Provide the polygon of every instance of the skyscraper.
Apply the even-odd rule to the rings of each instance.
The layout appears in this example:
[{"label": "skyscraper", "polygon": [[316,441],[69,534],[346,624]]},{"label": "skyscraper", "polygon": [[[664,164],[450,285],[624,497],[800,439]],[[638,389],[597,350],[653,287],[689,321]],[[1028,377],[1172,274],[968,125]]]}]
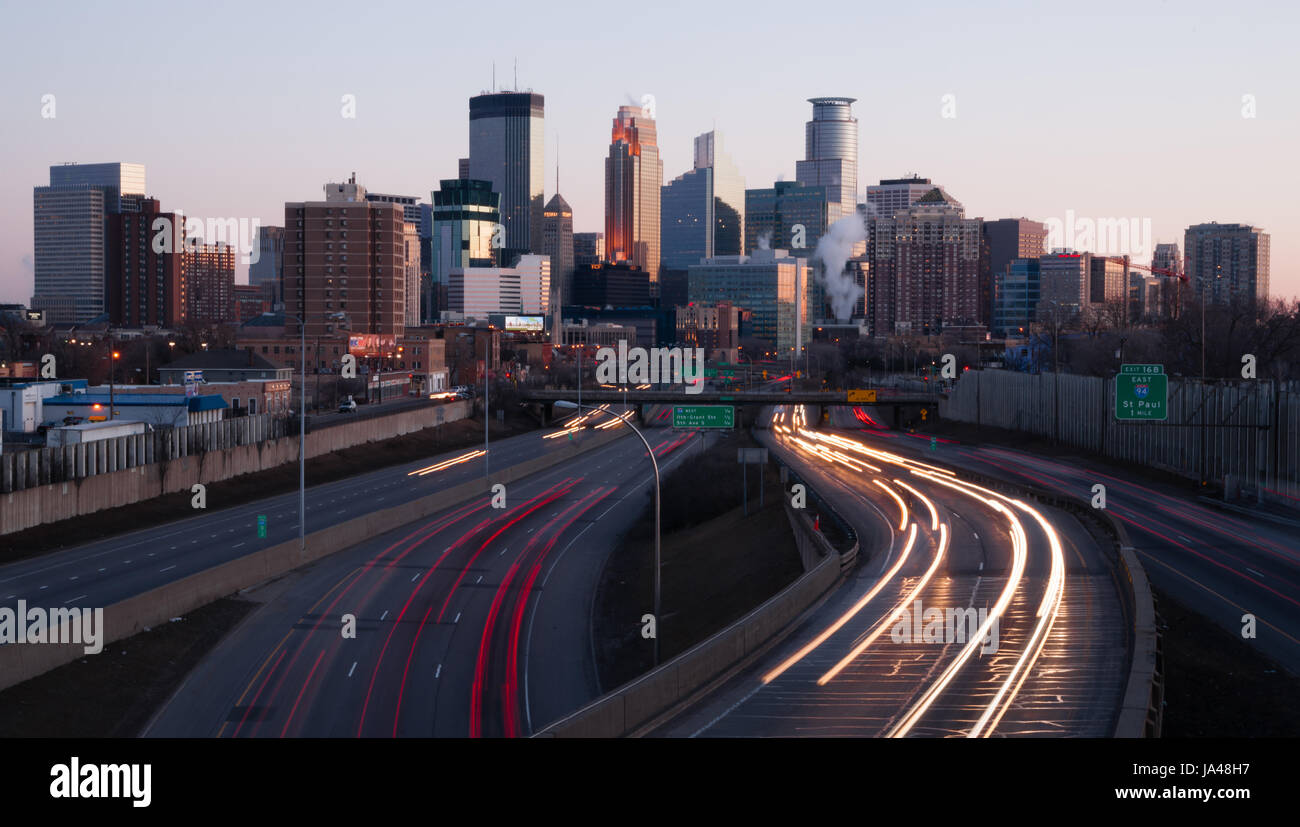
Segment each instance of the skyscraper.
[{"label": "skyscraper", "polygon": [[470,99],[470,138],[469,179],[488,181],[492,190],[500,195],[500,220],[505,229],[503,243],[498,260],[502,266],[511,266],[517,256],[540,251],[542,246],[544,162],[544,96],[530,92],[498,92],[482,94]]},{"label": "skyscraper", "polygon": [[850,109],[856,99],[845,97],[819,97],[808,99],[813,105],[813,119],[806,123],[805,140],[805,160],[796,162],[796,179],[805,186],[826,186],[831,222],[855,210],[857,203],[858,124]]},{"label": "skyscraper", "polygon": [[552,300],[555,305],[571,302],[572,289],[571,285],[574,266],[574,238],[572,209],[558,191],[546,204],[543,215],[543,240],[541,252],[551,258],[551,285],[555,295]]},{"label": "skyscraper", "polygon": [[605,166],[605,238],[607,258],[612,261],[627,261],[649,274],[652,296],[656,290],[660,259],[660,215],[662,176],[662,164],[658,152],[655,121],[640,106],[621,106],[613,122],[610,147]]},{"label": "skyscraper", "polygon": [[502,263],[493,245],[497,227],[501,225],[500,194],[493,191],[491,181],[470,179],[445,179],[440,182],[440,189],[432,193],[433,202],[430,265],[431,290],[424,318],[429,321],[436,320],[440,311],[449,309],[447,290],[450,272],[454,269],[493,267]]},{"label": "skyscraper", "polygon": [[84,322],[103,314],[106,306],[106,277],[109,255],[106,239],[109,216],[126,212],[138,212],[145,193],[145,167],[139,164],[109,163],[105,164],[69,164],[50,167],[50,185],[33,188],[34,220],[34,285],[31,308],[46,311],[46,320],[58,323]]},{"label": "skyscraper", "polygon": [[727,255],[738,255],[743,252],[745,197],[744,180],[722,147],[721,137],[714,131],[695,137],[693,168],[663,187],[661,224],[662,264],[668,268],[686,268],[704,258]]},{"label": "skyscraper", "polygon": [[1213,222],[1191,226],[1185,232],[1185,264],[1191,292],[1211,303],[1226,303],[1235,298],[1262,301],[1268,298],[1270,267],[1270,235],[1258,228],[1241,224],[1220,224]]},{"label": "skyscraper", "polygon": [[963,207],[936,187],[906,210],[897,212],[891,218],[871,218],[868,229],[868,244],[871,315],[874,335],[880,336],[903,332],[933,335],[949,324],[974,325],[979,314],[978,268],[981,241],[980,218],[965,219]]}]

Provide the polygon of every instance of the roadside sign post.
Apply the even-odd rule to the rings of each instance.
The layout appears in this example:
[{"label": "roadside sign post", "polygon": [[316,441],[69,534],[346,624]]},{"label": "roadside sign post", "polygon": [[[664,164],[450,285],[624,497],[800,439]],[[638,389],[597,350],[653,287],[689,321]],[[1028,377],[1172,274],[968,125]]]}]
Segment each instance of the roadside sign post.
[{"label": "roadside sign post", "polygon": [[1165,421],[1168,415],[1168,379],[1161,364],[1124,364],[1115,378],[1115,419],[1122,421]]},{"label": "roadside sign post", "polygon": [[264,539],[267,535],[267,519],[266,515],[258,515],[257,520],[257,536]]},{"label": "roadside sign post", "polygon": [[767,461],[769,451],[765,448],[743,448],[738,448],[738,464],[742,464],[742,483],[744,514],[748,517],[747,470],[748,464],[758,464],[760,469],[759,480],[760,502],[760,510],[764,503],[762,470]]}]

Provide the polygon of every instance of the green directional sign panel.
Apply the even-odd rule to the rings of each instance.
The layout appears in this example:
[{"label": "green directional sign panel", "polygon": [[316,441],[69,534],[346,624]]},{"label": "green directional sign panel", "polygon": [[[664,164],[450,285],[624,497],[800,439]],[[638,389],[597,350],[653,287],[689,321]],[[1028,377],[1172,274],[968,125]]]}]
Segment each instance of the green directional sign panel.
[{"label": "green directional sign panel", "polygon": [[1128,364],[1121,366],[1121,372],[1115,376],[1115,416],[1117,420],[1166,420],[1168,412],[1168,381],[1161,364]]},{"label": "green directional sign panel", "polygon": [[700,405],[682,406],[673,407],[673,428],[711,428],[730,429],[734,428],[734,407],[722,405]]}]

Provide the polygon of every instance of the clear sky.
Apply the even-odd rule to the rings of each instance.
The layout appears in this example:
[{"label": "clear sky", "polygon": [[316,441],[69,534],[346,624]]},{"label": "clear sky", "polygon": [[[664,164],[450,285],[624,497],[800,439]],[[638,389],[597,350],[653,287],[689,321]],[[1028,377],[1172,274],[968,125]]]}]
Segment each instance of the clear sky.
[{"label": "clear sky", "polygon": [[[468,98],[492,86],[493,60],[499,89],[517,85],[546,95],[547,199],[555,190],[556,138],[560,147],[562,193],[574,209],[576,231],[603,230],[603,164],[616,107],[653,94],[666,182],[690,167],[693,137],[716,126],[751,188],[794,177],[814,96],[853,96],[860,127],[859,194],[868,182],[915,172],[944,186],[975,217],[1150,219],[1152,241],[1182,241],[1186,225],[1207,221],[1251,223],[1272,235],[1272,292],[1284,296],[1300,295],[1300,162],[1299,5],[1295,2],[922,2],[607,2],[381,2],[65,3],[0,1],[0,120],[5,174],[0,180],[0,300],[26,302],[32,291],[32,186],[46,184],[51,163],[123,161],[146,163],[149,194],[193,217],[256,217],[264,224],[283,224],[283,202],[320,198],[322,184],[355,173],[368,190],[428,196],[468,151]],[[339,115],[344,94],[356,95],[356,119]],[[42,118],[42,95],[55,95],[55,118]],[[952,94],[956,117],[944,118],[944,96]],[[1254,118],[1243,117],[1245,95],[1253,96]]]}]

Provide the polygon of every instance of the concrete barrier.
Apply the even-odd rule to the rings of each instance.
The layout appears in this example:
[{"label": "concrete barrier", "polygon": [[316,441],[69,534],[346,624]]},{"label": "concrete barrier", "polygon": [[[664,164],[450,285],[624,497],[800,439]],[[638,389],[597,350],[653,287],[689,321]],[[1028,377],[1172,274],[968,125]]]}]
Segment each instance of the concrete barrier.
[{"label": "concrete barrier", "polygon": [[[296,539],[262,549],[105,607],[102,641],[108,644],[170,620],[226,596],[291,571],[314,560],[345,550],[400,526],[456,506],[488,493],[493,484],[512,482],[567,461],[576,456],[631,435],[629,431],[619,428],[603,431],[589,430],[579,442],[568,443],[539,457],[497,470],[488,478],[472,480],[408,502],[369,513],[306,535],[304,552]],[[87,656],[82,644],[9,644],[0,646],[0,690],[33,678],[54,668]]]},{"label": "concrete barrier", "polygon": [[713,682],[764,651],[773,640],[841,579],[840,555],[812,526],[806,515],[786,504],[785,509],[799,544],[819,547],[820,560],[786,588],[734,623],[644,675],[612,691],[536,733],[534,737],[589,737],[614,738],[628,735],[684,705]]},{"label": "concrete barrier", "polygon": [[[208,484],[277,467],[298,460],[298,437],[290,436],[238,444],[226,444],[227,437],[255,435],[264,422],[243,425],[248,419],[179,428],[146,436],[157,437],[167,459],[126,467],[127,441],[138,441],[140,447],[134,453],[139,458],[151,458],[143,448],[154,444],[143,435],[121,437],[96,443],[65,446],[61,453],[51,452],[49,460],[39,464],[45,470],[56,464],[73,471],[75,478],[49,482],[49,473],[42,472],[43,483],[0,493],[0,535],[151,499],[162,495],[189,490],[196,483]],[[471,402],[460,401],[317,429],[306,436],[305,455],[310,459],[364,443],[389,439],[470,416]],[[28,458],[42,453],[34,451],[11,455],[15,475],[34,477],[39,463]],[[226,436],[218,439],[218,424]],[[115,443],[111,454],[107,453],[110,441]]]}]

